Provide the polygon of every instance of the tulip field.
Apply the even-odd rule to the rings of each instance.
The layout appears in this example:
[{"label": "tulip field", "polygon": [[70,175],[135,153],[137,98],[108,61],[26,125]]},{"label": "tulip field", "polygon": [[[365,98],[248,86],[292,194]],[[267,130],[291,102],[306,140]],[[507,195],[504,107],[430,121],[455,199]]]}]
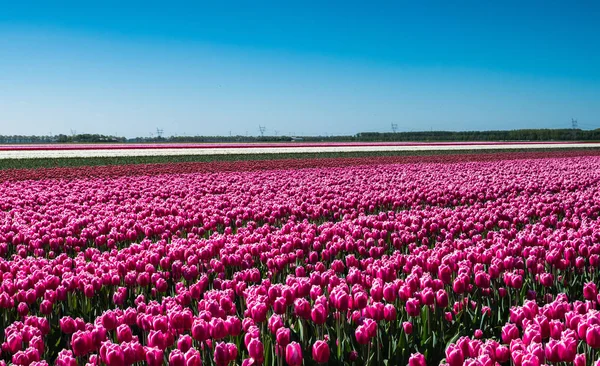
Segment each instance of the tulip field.
[{"label": "tulip field", "polygon": [[491,154],[465,159],[458,155],[389,159],[373,157],[348,160],[239,162],[45,169],[0,172],[0,365],[264,365],[268,366],[333,365],[512,365],[600,365],[600,157],[600,152],[580,153]]}]

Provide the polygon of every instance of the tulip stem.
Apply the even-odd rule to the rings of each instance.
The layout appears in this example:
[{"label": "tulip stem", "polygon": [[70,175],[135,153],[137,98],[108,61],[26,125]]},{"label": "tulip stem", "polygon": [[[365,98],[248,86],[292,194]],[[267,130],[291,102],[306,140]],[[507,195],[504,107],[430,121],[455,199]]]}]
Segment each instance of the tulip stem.
[{"label": "tulip stem", "polygon": [[336,320],[336,333],[337,353],[338,359],[341,359],[342,354],[342,350],[341,348],[342,344],[341,339],[340,328],[341,316],[342,316],[341,312],[338,312],[339,315]]},{"label": "tulip stem", "polygon": [[380,349],[379,330],[379,326],[377,329],[376,337],[376,341],[375,345],[377,349],[376,352],[376,356],[377,364],[381,363],[380,362]]}]

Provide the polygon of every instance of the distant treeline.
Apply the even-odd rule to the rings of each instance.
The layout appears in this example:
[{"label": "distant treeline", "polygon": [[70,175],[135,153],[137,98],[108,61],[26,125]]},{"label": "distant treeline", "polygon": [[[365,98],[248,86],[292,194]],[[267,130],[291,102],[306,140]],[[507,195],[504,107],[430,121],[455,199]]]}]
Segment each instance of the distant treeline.
[{"label": "distant treeline", "polygon": [[358,141],[569,141],[576,140],[581,141],[600,140],[600,129],[592,130],[568,129],[522,129],[518,130],[480,131],[434,131],[412,132],[388,133],[367,132],[357,134]]},{"label": "distant treeline", "polygon": [[5,144],[35,144],[58,143],[114,143],[116,142],[123,143],[128,141],[125,137],[119,137],[96,134],[84,134],[68,135],[61,134],[52,136],[48,135],[41,136],[29,135],[0,135],[0,143]]},{"label": "distant treeline", "polygon": [[122,137],[111,136],[96,134],[85,134],[45,136],[24,136],[20,135],[6,136],[0,135],[0,143],[4,144],[53,143],[182,143],[217,143],[221,142],[240,143],[273,142],[303,141],[308,142],[391,142],[395,141],[402,142],[414,142],[421,141],[425,142],[460,141],[591,141],[600,141],[600,129],[592,130],[568,129],[523,129],[519,130],[479,131],[434,131],[389,133],[369,132],[364,132],[353,135],[329,136],[304,136],[300,137],[280,136],[182,136],[160,137],[140,137],[129,139]]},{"label": "distant treeline", "polygon": [[139,142],[159,142],[182,143],[186,142],[203,143],[235,142],[253,143],[254,142],[287,142],[292,140],[292,138],[287,136],[262,136],[264,137],[256,136],[173,136],[164,138],[162,136],[160,139],[154,138],[138,138],[132,139],[132,141]]}]

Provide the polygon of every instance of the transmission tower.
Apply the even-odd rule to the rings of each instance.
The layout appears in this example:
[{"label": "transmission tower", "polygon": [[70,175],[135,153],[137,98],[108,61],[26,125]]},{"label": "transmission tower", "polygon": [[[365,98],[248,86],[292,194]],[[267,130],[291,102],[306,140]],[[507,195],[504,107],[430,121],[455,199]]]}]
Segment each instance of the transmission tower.
[{"label": "transmission tower", "polygon": [[164,129],[161,129],[157,128],[156,131],[157,138],[160,139],[164,131],[162,130]]},{"label": "transmission tower", "polygon": [[398,124],[396,123],[392,123],[391,126],[393,133],[397,133],[396,132],[398,128]]},{"label": "transmission tower", "polygon": [[572,128],[573,129],[577,129],[578,127],[578,122],[577,120],[572,118],[571,124]]},{"label": "transmission tower", "polygon": [[259,124],[259,130],[262,138],[264,135],[265,130],[266,132],[266,127],[264,126],[260,126]]}]

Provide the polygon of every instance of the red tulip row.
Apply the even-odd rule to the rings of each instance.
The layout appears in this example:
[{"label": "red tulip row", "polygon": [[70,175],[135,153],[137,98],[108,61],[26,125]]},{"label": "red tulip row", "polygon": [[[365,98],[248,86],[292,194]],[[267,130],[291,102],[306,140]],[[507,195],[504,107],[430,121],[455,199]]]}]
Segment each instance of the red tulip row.
[{"label": "red tulip row", "polygon": [[173,163],[139,164],[135,162],[137,157],[131,157],[132,164],[122,165],[114,165],[25,169],[6,169],[0,170],[0,182],[7,181],[56,179],[72,179],[97,177],[102,178],[130,176],[152,176],[166,174],[210,173],[284,169],[325,168],[333,168],[365,165],[394,164],[445,163],[458,163],[472,161],[492,161],[526,159],[561,158],[583,156],[600,156],[600,150],[574,150],[558,151],[536,151],[491,153],[479,152],[468,154],[450,152],[440,155],[404,156],[381,156],[346,158],[277,159],[267,160],[222,161],[206,162],[178,162],[177,157],[173,157]]}]

